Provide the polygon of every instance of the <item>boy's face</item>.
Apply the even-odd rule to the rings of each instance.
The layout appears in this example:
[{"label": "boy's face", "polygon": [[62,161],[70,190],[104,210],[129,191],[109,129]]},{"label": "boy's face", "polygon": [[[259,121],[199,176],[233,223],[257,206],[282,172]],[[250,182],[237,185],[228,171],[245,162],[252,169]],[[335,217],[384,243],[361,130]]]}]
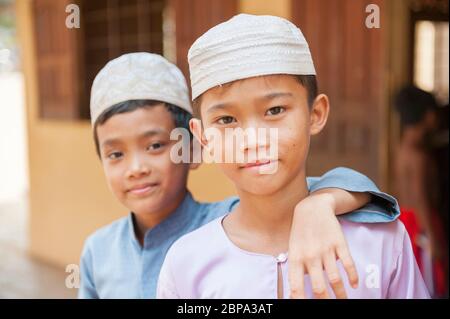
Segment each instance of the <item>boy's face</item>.
[{"label": "boy's face", "polygon": [[161,104],[150,107],[142,108],[130,112],[114,115],[103,124],[97,126],[97,133],[102,163],[109,187],[122,204],[135,213],[163,213],[169,208],[173,208],[174,203],[184,194],[190,164],[176,164],[171,161],[170,150],[175,141],[170,140],[170,133],[175,127],[173,118],[165,106]]},{"label": "boy's face", "polygon": [[[197,119],[191,120],[191,127],[195,136],[202,139],[204,146],[212,142],[206,138],[202,131],[212,127],[222,131],[223,140],[220,146],[222,154],[236,151],[227,148],[231,143],[227,143],[228,135],[224,133],[227,128],[238,129],[266,129],[266,139],[256,138],[254,142],[250,144],[249,136],[245,138],[239,151],[246,153],[252,159],[244,163],[221,163],[220,167],[224,172],[235,184],[238,189],[255,194],[264,195],[270,195],[283,188],[296,180],[305,179],[305,164],[310,142],[310,135],[318,133],[325,124],[328,113],[328,99],[323,95],[318,96],[311,111],[308,106],[307,91],[297,80],[294,76],[286,75],[271,75],[245,79],[220,87],[215,87],[202,94],[200,110],[202,122]],[[278,153],[274,156],[268,157],[270,145],[277,142]],[[269,140],[270,128],[276,129],[278,133],[275,140]],[[270,168],[277,167],[273,174],[261,174],[265,167]],[[217,152],[215,143],[212,151]],[[257,154],[251,157],[250,152]]]}]

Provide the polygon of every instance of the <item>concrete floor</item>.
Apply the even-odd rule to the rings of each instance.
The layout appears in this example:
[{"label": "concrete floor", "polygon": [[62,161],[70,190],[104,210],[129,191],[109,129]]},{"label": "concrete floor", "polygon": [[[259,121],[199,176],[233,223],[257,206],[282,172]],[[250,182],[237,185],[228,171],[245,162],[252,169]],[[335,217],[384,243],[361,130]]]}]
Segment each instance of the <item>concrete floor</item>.
[{"label": "concrete floor", "polygon": [[0,299],[5,298],[9,299],[16,298],[76,298],[77,289],[69,289],[65,287],[65,279],[68,274],[62,269],[42,262],[31,257],[27,253],[27,209],[26,200],[12,202],[0,203]]}]

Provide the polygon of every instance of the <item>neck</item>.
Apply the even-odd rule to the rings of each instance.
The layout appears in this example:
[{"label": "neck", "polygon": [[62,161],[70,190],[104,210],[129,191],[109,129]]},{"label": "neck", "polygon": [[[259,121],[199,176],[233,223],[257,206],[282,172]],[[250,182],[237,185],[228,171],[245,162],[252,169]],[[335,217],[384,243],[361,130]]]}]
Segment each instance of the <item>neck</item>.
[{"label": "neck", "polygon": [[171,204],[166,206],[157,212],[148,212],[140,213],[134,212],[135,234],[137,238],[141,245],[143,245],[146,232],[159,224],[172,214],[180,206],[184,199],[186,195],[187,190],[183,189],[170,203]]},{"label": "neck", "polygon": [[420,126],[416,127],[414,127],[406,128],[403,133],[403,141],[406,145],[410,145],[415,146],[423,144],[425,137],[426,133],[424,128]]},{"label": "neck", "polygon": [[246,192],[242,190],[238,190],[238,194],[240,198],[240,203],[238,208],[235,213],[236,217],[240,224],[246,228],[259,233],[274,236],[278,234],[282,236],[289,235],[292,223],[295,206],[303,199],[308,196],[308,189],[304,170],[298,176],[286,186],[272,194],[266,195],[259,195]]}]

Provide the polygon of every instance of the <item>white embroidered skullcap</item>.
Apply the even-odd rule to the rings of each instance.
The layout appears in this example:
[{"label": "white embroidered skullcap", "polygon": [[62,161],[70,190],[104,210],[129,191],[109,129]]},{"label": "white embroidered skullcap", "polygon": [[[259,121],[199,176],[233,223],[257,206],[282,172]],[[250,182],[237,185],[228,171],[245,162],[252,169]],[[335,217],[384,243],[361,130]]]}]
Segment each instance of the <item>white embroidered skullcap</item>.
[{"label": "white embroidered skullcap", "polygon": [[299,28],[286,19],[274,16],[261,16],[245,14],[240,14],[210,29],[195,41],[188,53],[188,58],[192,90],[192,99],[196,98],[203,93],[213,87],[230,82],[251,77],[276,74],[309,75],[316,74],[308,44]]},{"label": "white embroidered skullcap", "polygon": [[100,114],[110,107],[118,103],[130,100],[143,99],[155,100],[172,104],[181,108],[192,114],[192,110],[187,83],[185,78],[179,68],[161,56],[156,54],[141,52],[133,53],[125,54],[107,63],[97,75],[92,84],[90,105],[91,121],[93,125]]}]

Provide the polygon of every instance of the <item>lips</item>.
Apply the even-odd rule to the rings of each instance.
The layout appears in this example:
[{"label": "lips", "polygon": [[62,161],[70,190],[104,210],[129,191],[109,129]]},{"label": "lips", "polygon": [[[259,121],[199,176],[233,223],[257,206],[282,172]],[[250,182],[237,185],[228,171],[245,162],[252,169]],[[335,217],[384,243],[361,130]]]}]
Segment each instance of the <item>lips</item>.
[{"label": "lips", "polygon": [[158,184],[156,183],[143,183],[145,184],[141,184],[131,187],[127,192],[134,195],[141,196],[139,195],[144,195],[148,193],[155,188]]},{"label": "lips", "polygon": [[277,164],[278,160],[275,160],[268,159],[264,160],[258,160],[254,162],[248,163],[239,167],[242,169],[246,169],[257,170],[264,169],[267,167],[272,166]]},{"label": "lips", "polygon": [[268,164],[272,161],[270,160],[258,160],[258,161],[250,163],[248,163],[243,166],[241,166],[241,168],[245,168],[260,167]]}]

